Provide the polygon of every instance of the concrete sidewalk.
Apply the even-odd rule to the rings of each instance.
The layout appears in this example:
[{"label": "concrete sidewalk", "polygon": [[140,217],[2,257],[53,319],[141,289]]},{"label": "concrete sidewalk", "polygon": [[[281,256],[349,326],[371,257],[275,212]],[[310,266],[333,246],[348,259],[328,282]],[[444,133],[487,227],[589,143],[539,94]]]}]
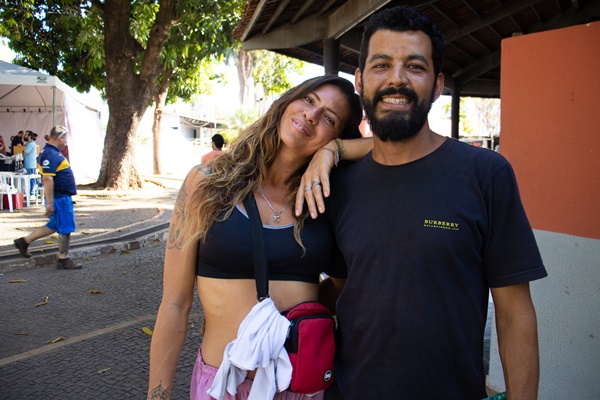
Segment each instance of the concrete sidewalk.
[{"label": "concrete sidewalk", "polygon": [[[96,190],[78,187],[78,195],[73,197],[77,230],[71,236],[70,256],[85,264],[85,260],[96,255],[117,251],[133,250],[141,247],[155,239],[166,234],[176,196],[182,183],[182,179],[153,176],[147,178],[143,189],[123,192]],[[33,257],[28,259],[21,257],[13,244],[13,240],[27,235],[37,227],[46,224],[48,219],[44,215],[44,207],[33,205],[11,213],[7,210],[0,211],[0,273],[43,266],[53,266],[58,253],[57,243],[57,235],[37,240],[28,248]]]}]

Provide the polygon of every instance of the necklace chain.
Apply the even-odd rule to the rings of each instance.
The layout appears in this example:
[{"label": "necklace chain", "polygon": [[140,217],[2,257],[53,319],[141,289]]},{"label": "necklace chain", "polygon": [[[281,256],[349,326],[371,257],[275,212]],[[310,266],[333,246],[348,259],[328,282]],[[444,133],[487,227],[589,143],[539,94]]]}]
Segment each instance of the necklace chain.
[{"label": "necklace chain", "polygon": [[285,210],[288,204],[287,202],[281,210],[282,211],[276,212],[274,208],[270,202],[264,194],[261,186],[260,185],[259,189],[260,193],[273,213],[272,220],[276,223],[280,223],[281,219],[281,215]]}]

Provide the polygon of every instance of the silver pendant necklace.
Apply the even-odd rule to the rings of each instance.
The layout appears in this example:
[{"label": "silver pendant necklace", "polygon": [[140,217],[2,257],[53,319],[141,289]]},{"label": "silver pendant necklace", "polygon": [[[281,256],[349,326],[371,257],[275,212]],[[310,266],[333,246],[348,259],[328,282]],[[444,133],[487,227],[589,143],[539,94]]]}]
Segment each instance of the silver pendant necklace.
[{"label": "silver pendant necklace", "polygon": [[276,223],[280,223],[281,219],[281,215],[285,210],[287,206],[287,202],[284,206],[279,212],[276,212],[269,200],[267,199],[262,190],[262,186],[260,186],[259,189],[260,193],[273,213],[272,220]]}]

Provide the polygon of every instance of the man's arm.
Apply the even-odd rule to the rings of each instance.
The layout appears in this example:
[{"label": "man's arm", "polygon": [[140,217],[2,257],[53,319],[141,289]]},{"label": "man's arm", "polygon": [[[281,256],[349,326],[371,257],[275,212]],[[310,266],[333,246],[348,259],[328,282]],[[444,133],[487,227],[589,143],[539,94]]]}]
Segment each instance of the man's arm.
[{"label": "man's arm", "polygon": [[54,210],[54,205],[53,201],[54,195],[54,187],[53,176],[43,175],[42,180],[44,188],[44,192],[46,201],[46,211],[45,216],[49,217],[53,214]]},{"label": "man's arm", "polygon": [[530,296],[529,283],[523,283],[506,287],[491,289],[495,308],[499,348],[507,391],[507,397],[511,400],[537,400],[539,376],[539,358],[536,313]]}]

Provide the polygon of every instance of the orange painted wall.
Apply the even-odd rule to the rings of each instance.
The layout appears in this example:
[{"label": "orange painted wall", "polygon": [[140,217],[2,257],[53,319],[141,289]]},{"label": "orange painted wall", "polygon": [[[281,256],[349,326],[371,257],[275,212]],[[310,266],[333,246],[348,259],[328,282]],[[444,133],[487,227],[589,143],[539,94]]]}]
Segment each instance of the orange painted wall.
[{"label": "orange painted wall", "polygon": [[548,231],[600,239],[600,22],[506,39],[502,42],[501,86],[501,142],[500,151],[512,164],[516,173],[524,205],[533,228]]}]

